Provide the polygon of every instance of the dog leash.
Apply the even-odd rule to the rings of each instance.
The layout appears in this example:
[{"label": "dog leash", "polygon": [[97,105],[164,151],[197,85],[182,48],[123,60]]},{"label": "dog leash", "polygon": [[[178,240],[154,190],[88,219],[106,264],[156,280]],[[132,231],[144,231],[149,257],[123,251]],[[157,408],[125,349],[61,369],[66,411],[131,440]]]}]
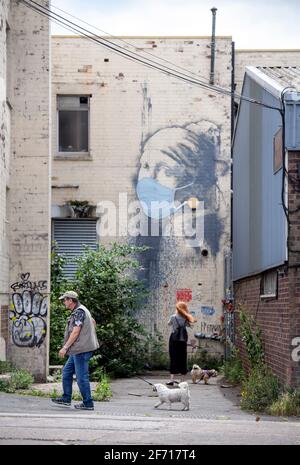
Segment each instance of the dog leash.
[{"label": "dog leash", "polygon": [[134,376],[142,380],[148,384],[152,386],[154,386],[154,384],[137,375]]},{"label": "dog leash", "polygon": [[[142,380],[148,384],[152,386],[154,386],[154,384],[148,381],[134,373],[134,376]],[[106,358],[109,362],[109,358],[104,354],[101,354],[100,355],[105,357],[103,358]]]}]

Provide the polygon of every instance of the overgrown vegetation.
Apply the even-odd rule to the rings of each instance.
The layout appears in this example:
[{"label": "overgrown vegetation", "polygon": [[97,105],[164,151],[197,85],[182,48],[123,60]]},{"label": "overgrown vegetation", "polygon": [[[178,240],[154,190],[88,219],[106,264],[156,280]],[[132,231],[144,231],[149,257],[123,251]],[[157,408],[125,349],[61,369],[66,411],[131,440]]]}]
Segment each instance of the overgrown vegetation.
[{"label": "overgrown vegetation", "polygon": [[243,370],[238,350],[232,345],[231,350],[232,358],[224,363],[223,371],[226,379],[233,384],[242,383],[242,392],[241,407],[247,410],[251,410],[259,412],[265,412],[274,415],[300,415],[300,389],[286,389],[282,386],[277,378],[266,364],[264,356],[264,350],[261,330],[253,317],[246,314],[239,305],[239,320],[240,322],[238,330],[242,340],[245,344],[246,352],[250,367],[248,375]]},{"label": "overgrown vegetation", "polygon": [[243,381],[245,376],[241,360],[238,358],[232,358],[230,359],[225,361],[222,368],[223,373],[225,378],[230,384],[234,385],[238,385]]},{"label": "overgrown vegetation", "polygon": [[7,361],[1,361],[0,359],[0,374],[11,372],[15,370],[15,369],[11,363]]},{"label": "overgrown vegetation", "polygon": [[[102,379],[97,383],[95,388],[92,392],[92,396],[94,401],[105,401],[112,397],[112,392],[110,387],[109,380],[107,376],[103,375]],[[61,393],[55,388],[50,389],[45,391],[40,389],[32,388],[33,389],[24,388],[18,391],[18,394],[25,395],[40,397],[47,397],[51,398],[60,397]],[[79,391],[73,391],[72,396],[72,401],[82,401],[82,397]],[[9,390],[4,392],[15,392],[15,390],[13,391]]]},{"label": "overgrown vegetation", "polygon": [[227,344],[229,350],[230,356],[229,358],[225,360],[222,367],[222,371],[226,380],[233,385],[238,385],[245,379],[245,375],[243,367],[242,362],[239,355],[239,351],[229,338],[225,339],[225,344]]},{"label": "overgrown vegetation", "polygon": [[250,372],[243,382],[242,387],[242,393],[241,408],[252,410],[260,412],[266,411],[273,402],[277,400],[281,389],[280,384],[278,379],[266,365],[264,357],[264,351],[261,330],[253,317],[246,314],[240,306],[239,317],[240,322],[239,327],[239,331],[242,340],[245,344],[246,351],[250,367]]},{"label": "overgrown vegetation", "polygon": [[[31,386],[34,382],[34,378],[28,370],[24,369],[17,369],[15,366],[8,362],[0,361],[1,374],[5,373],[7,376],[0,379],[0,392],[11,393],[17,393],[21,395],[28,395],[42,397],[58,397],[61,395],[56,388],[48,389],[46,391],[32,387]],[[112,393],[109,382],[109,378],[102,369],[98,374],[97,378],[92,380],[97,381],[96,386],[92,394],[95,401],[105,401],[112,397]],[[74,391],[71,398],[74,400],[82,401],[81,393]]]},{"label": "overgrown vegetation", "polygon": [[91,360],[90,364],[92,373],[103,368],[112,376],[129,376],[143,369],[149,362],[149,351],[156,342],[156,338],[149,335],[138,321],[137,316],[139,310],[143,304],[147,295],[143,284],[136,276],[140,266],[135,257],[138,253],[145,251],[146,247],[133,247],[127,244],[114,243],[107,247],[100,245],[96,251],[86,248],[84,254],[77,259],[77,272],[72,282],[67,282],[63,277],[63,266],[66,259],[57,252],[55,244],[52,251],[51,300],[50,364],[62,363],[58,358],[57,353],[62,344],[65,324],[69,314],[58,300],[59,295],[67,289],[72,289],[78,292],[80,300],[90,311],[97,324],[96,329],[100,347]]},{"label": "overgrown vegetation", "polygon": [[277,400],[280,392],[280,387],[278,379],[273,374],[269,368],[265,365],[260,365],[262,366],[253,367],[247,378],[243,383],[242,388],[242,394],[241,407],[248,410],[252,410],[260,412],[265,411],[273,402]]},{"label": "overgrown vegetation", "polygon": [[188,357],[188,363],[189,369],[192,369],[193,364],[197,364],[198,365],[203,369],[214,369],[218,371],[220,370],[223,363],[223,359],[222,358],[214,357],[210,356],[207,350],[203,348],[197,348],[196,352]]},{"label": "overgrown vegetation", "polygon": [[27,389],[34,382],[34,378],[28,370],[24,369],[17,369],[10,364],[5,366],[11,370],[7,373],[7,377],[0,379],[0,392],[13,393],[20,389]]},{"label": "overgrown vegetation", "polygon": [[95,389],[93,392],[93,399],[96,401],[105,401],[112,397],[112,392],[110,386],[109,379],[106,374],[103,374],[101,379],[97,384]]},{"label": "overgrown vegetation", "polygon": [[34,378],[33,377],[29,371],[25,369],[18,369],[12,373],[11,382],[15,389],[27,389],[34,382]]},{"label": "overgrown vegetation", "polygon": [[51,260],[51,286],[50,309],[50,351],[49,356],[51,365],[59,365],[63,361],[59,358],[58,353],[62,345],[64,337],[64,332],[69,312],[58,299],[72,284],[68,282],[63,273],[63,266],[66,260],[65,256],[58,253],[58,248],[56,243],[52,243]]},{"label": "overgrown vegetation", "polygon": [[285,416],[300,415],[300,390],[299,388],[295,390],[291,390],[284,392],[282,392],[279,396],[277,400],[276,400],[268,407],[267,412],[272,415],[277,416]]},{"label": "overgrown vegetation", "polygon": [[153,370],[168,370],[170,363],[169,354],[165,348],[162,334],[157,330],[154,335],[148,338],[148,344],[147,348],[148,358],[147,364],[145,365],[148,369]]},{"label": "overgrown vegetation", "polygon": [[240,307],[239,317],[240,323],[239,328],[239,332],[242,340],[245,344],[247,355],[249,362],[251,368],[262,366],[265,364],[264,359],[264,353],[261,330],[253,317],[246,314]]}]

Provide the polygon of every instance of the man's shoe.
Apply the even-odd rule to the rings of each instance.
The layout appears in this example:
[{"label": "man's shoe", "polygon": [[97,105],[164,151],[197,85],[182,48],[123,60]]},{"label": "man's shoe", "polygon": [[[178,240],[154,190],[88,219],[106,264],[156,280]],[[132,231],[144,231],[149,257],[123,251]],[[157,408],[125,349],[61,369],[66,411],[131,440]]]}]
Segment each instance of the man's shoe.
[{"label": "man's shoe", "polygon": [[75,409],[82,410],[94,410],[94,406],[93,405],[89,406],[87,406],[83,403],[79,403],[81,404],[75,404],[74,407]]},{"label": "man's shoe", "polygon": [[170,381],[165,383],[167,384],[165,385],[169,386],[173,386],[174,385],[174,381]]},{"label": "man's shoe", "polygon": [[64,398],[52,398],[51,401],[57,405],[62,406],[71,406],[71,402],[66,401]]},{"label": "man's shoe", "polygon": [[179,384],[179,381],[173,380],[174,381],[170,381],[165,384],[168,386],[175,386]]}]

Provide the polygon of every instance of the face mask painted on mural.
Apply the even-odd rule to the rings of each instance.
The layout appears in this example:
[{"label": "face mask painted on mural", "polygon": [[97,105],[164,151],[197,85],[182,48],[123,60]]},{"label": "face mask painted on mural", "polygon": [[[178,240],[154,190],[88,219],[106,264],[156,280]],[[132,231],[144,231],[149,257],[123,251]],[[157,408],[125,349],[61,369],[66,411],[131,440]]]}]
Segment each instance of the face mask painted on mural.
[{"label": "face mask painted on mural", "polygon": [[185,202],[176,207],[175,204],[175,194],[176,190],[180,190],[192,185],[193,183],[177,188],[170,188],[161,184],[157,181],[150,177],[147,177],[140,180],[137,185],[136,191],[144,212],[147,216],[156,219],[162,219],[173,214],[183,206]]}]

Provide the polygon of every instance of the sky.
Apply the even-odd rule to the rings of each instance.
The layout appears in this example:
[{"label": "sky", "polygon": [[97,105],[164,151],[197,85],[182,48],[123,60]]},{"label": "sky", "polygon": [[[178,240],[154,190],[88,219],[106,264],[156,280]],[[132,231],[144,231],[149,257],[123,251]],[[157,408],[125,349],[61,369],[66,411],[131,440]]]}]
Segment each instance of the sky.
[{"label": "sky", "polygon": [[[211,7],[217,7],[216,24],[216,35],[232,36],[236,49],[300,49],[300,29],[299,25],[300,11],[300,0],[186,0],[59,0],[52,0],[53,9],[56,13],[66,16],[64,12],[54,9],[57,7],[71,14],[113,36],[211,36],[212,18]],[[52,34],[75,34],[54,24],[52,24]],[[93,32],[102,35],[99,30],[93,30],[90,26],[82,25]],[[77,19],[68,17],[73,21],[80,24]]]}]

